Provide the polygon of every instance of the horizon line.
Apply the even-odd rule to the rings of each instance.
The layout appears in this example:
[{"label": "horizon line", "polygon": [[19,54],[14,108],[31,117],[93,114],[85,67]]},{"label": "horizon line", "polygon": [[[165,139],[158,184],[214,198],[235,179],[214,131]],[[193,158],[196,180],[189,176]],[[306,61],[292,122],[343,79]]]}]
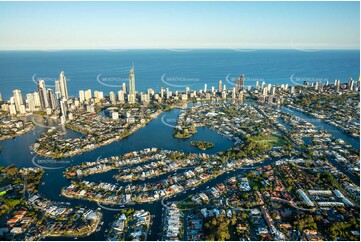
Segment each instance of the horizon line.
[{"label": "horizon line", "polygon": [[360,47],[342,48],[343,47],[327,48],[298,48],[300,47],[295,48],[283,47],[285,48],[279,47],[275,48],[269,47],[260,48],[258,47],[254,48],[246,47],[243,48],[239,47],[231,47],[233,48],[227,47],[188,47],[190,48],[182,47],[157,48],[120,48],[73,48],[61,49],[57,48],[41,49],[0,49],[1,52],[12,51],[50,51],[48,52],[55,51],[53,52],[60,51],[85,51],[90,50],[111,51],[115,51],[119,50],[123,51],[132,50],[173,50],[177,51],[177,50],[181,51],[190,50],[302,50],[310,51],[323,50],[356,50],[360,51]]}]

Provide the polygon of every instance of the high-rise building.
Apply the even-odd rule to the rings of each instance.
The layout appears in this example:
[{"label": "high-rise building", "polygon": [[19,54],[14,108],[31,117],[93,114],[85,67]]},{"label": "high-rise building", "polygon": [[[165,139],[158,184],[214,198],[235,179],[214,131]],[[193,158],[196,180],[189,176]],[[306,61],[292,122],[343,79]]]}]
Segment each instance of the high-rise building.
[{"label": "high-rise building", "polygon": [[61,99],[61,94],[60,81],[55,81],[55,97],[58,101],[59,100]]},{"label": "high-rise building", "polygon": [[68,98],[67,81],[63,71],[61,71],[59,80],[60,84],[60,90],[62,98],[68,99]]},{"label": "high-rise building", "polygon": [[295,93],[295,86],[291,86],[291,90],[290,93],[293,94]]},{"label": "high-rise building", "polygon": [[232,99],[235,99],[236,97],[236,88],[235,86],[232,90]]},{"label": "high-rise building", "polygon": [[204,92],[207,92],[207,84],[204,84]]},{"label": "high-rise building", "polygon": [[119,102],[124,103],[124,94],[123,90],[119,90],[121,91],[118,91],[118,98]]},{"label": "high-rise building", "polygon": [[239,101],[242,102],[243,102],[244,97],[243,96],[243,92],[240,92],[238,98]]},{"label": "high-rise building", "polygon": [[85,100],[87,100],[87,101],[91,99],[92,98],[92,94],[91,89],[89,89],[85,91]]},{"label": "high-rise building", "polygon": [[35,104],[34,95],[32,93],[28,93],[27,95],[26,93],[26,100],[27,106],[29,111],[32,112],[34,111],[36,107]]},{"label": "high-rise building", "polygon": [[132,94],[128,94],[128,103],[133,104],[135,103],[135,96]]},{"label": "high-rise building", "polygon": [[135,89],[135,81],[134,66],[130,69],[129,78],[129,94],[131,94],[135,97],[136,90]]},{"label": "high-rise building", "polygon": [[218,84],[218,92],[222,92],[222,80],[220,80]]},{"label": "high-rise building", "polygon": [[82,103],[85,101],[85,94],[84,90],[79,90],[79,102]]},{"label": "high-rise building", "polygon": [[348,88],[351,92],[353,90],[354,86],[354,81],[351,77],[348,81]]},{"label": "high-rise building", "polygon": [[271,89],[271,95],[275,95],[276,93],[276,87],[274,84]]},{"label": "high-rise building", "polygon": [[20,106],[23,105],[23,101],[22,94],[20,90],[14,90],[13,92],[15,107],[17,111],[20,111]]},{"label": "high-rise building", "polygon": [[64,98],[63,97],[60,101],[60,111],[61,111],[60,115],[61,119],[61,123],[64,124],[66,121],[68,109],[67,104],[67,100]]},{"label": "high-rise building", "polygon": [[46,89],[45,82],[44,80],[39,80],[38,85],[38,89],[40,101],[40,106],[43,110],[50,107],[49,106],[49,105],[47,93]]},{"label": "high-rise building", "polygon": [[190,88],[188,87],[186,87],[186,89],[185,93],[188,95],[190,91]]},{"label": "high-rise building", "polygon": [[54,110],[55,108],[56,110],[57,104],[54,93],[52,89],[48,89],[47,92],[49,100],[49,107]]},{"label": "high-rise building", "polygon": [[123,83],[122,86],[122,90],[125,95],[127,93],[126,89],[127,91],[126,84],[127,83]]},{"label": "high-rise building", "polygon": [[244,90],[244,74],[243,74],[238,78],[236,79],[236,83],[235,90],[237,93]]},{"label": "high-rise building", "polygon": [[0,92],[0,103],[2,100],[2,96]]},{"label": "high-rise building", "polygon": [[339,92],[340,88],[340,80],[335,80],[335,85],[334,83],[335,89],[336,90],[334,91]]},{"label": "high-rise building", "polygon": [[154,90],[150,88],[149,87],[147,91],[148,95],[153,96],[155,92],[154,91]]},{"label": "high-rise building", "polygon": [[314,88],[314,89],[316,92],[319,88],[319,82],[316,82]]},{"label": "high-rise building", "polygon": [[16,115],[17,113],[16,109],[15,104],[11,104],[10,103],[9,108],[10,115]]},{"label": "high-rise building", "polygon": [[33,94],[35,105],[35,107],[40,108],[41,106],[40,97],[38,92],[34,92]]},{"label": "high-rise building", "polygon": [[263,90],[262,94],[264,95],[262,96],[267,96],[268,92],[268,88],[266,87],[264,87]]},{"label": "high-rise building", "polygon": [[115,102],[116,101],[116,97],[114,92],[112,91],[110,92],[109,93],[109,98],[111,102]]},{"label": "high-rise building", "polygon": [[162,85],[161,89],[161,93],[160,93],[162,100],[164,97],[164,89]]},{"label": "high-rise building", "polygon": [[143,93],[145,94],[141,93],[141,102],[145,103],[149,103],[150,102],[150,98],[148,93]]}]

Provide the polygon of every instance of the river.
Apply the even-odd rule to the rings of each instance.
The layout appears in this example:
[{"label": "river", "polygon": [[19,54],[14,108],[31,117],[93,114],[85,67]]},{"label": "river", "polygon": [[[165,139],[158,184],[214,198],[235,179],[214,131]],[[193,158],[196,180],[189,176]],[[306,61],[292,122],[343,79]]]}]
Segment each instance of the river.
[{"label": "river", "polygon": [[[193,152],[200,152],[197,148],[189,145],[192,140],[202,140],[209,141],[215,144],[213,148],[202,153],[214,154],[219,151],[224,151],[228,149],[232,146],[232,142],[207,127],[201,127],[197,128],[197,133],[189,139],[183,140],[177,139],[172,136],[173,126],[179,114],[182,110],[178,109],[174,109],[163,113],[157,118],[144,127],[128,137],[124,139],[82,154],[69,158],[54,160],[38,157],[30,152],[29,146],[34,143],[43,131],[47,130],[47,126],[52,126],[57,125],[56,121],[48,120],[41,118],[35,118],[36,126],[34,130],[24,135],[9,140],[1,141],[0,145],[3,146],[3,150],[0,154],[0,165],[6,166],[14,164],[18,167],[33,167],[36,163],[51,168],[46,170],[41,182],[45,184],[39,186],[39,193],[54,201],[70,202],[72,206],[83,205],[96,209],[99,206],[95,203],[82,200],[70,199],[60,196],[61,188],[70,184],[68,180],[63,177],[63,172],[66,167],[79,164],[85,161],[93,161],[100,157],[107,157],[117,155],[121,155],[128,152],[151,147],[155,147],[172,150],[181,150],[186,153]],[[137,209],[144,209],[155,215],[151,229],[152,233],[148,236],[148,240],[160,240],[162,205],[159,201],[151,204],[140,204],[128,206]],[[222,175],[199,186],[193,191],[188,190],[185,194],[181,194],[166,200],[171,201],[184,199],[190,194],[198,193],[203,190],[208,186],[213,186],[218,183],[222,182],[227,178],[238,174],[245,171],[239,169]],[[78,238],[80,240],[104,240],[105,229],[109,229],[109,225],[113,220],[118,211],[102,210],[104,224],[99,232],[96,232],[87,237]],[[332,134],[335,138],[340,138],[348,142],[354,147],[359,147],[359,140],[357,146],[357,140],[321,121],[315,126],[322,124],[322,127]],[[112,183],[116,182],[113,176],[117,171],[110,171],[105,173],[91,176],[85,180],[100,181],[104,181]],[[306,119],[312,123],[312,119],[302,113],[292,110],[282,108],[282,111],[290,113]],[[70,138],[81,137],[82,134],[67,129],[64,137]],[[266,160],[256,166],[268,165],[281,158],[275,158]],[[72,240],[74,239],[63,237],[49,238],[49,240]]]}]

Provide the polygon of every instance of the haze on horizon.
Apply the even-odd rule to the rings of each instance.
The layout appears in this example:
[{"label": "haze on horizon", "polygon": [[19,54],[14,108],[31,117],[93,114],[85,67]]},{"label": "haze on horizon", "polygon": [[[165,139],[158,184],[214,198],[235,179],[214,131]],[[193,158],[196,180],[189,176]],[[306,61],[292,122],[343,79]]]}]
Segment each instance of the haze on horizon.
[{"label": "haze on horizon", "polygon": [[205,48],[240,48],[289,49],[296,48],[313,49],[360,49],[360,2],[355,2],[0,2],[0,50],[33,50],[56,49],[122,49]]}]

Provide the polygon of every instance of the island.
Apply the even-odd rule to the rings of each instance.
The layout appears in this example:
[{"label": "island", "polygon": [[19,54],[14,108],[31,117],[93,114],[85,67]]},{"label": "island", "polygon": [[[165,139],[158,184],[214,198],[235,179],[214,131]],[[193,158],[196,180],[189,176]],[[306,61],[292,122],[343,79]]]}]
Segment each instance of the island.
[{"label": "island", "polygon": [[199,148],[197,149],[205,150],[210,149],[214,147],[214,144],[212,142],[202,141],[192,141],[191,140],[190,145]]}]

